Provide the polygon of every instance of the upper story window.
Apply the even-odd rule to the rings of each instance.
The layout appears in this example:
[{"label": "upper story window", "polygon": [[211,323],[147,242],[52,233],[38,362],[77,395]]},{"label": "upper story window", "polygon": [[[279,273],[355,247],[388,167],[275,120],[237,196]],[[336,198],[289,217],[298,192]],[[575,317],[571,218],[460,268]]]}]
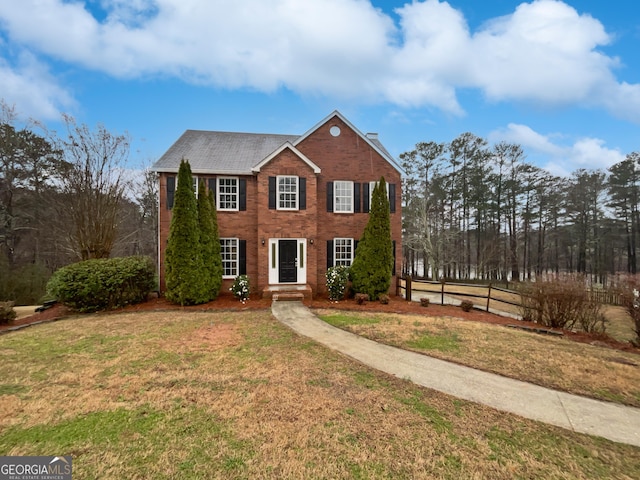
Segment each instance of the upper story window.
[{"label": "upper story window", "polygon": [[294,176],[270,176],[268,179],[268,208],[274,210],[283,210],[288,211],[301,210],[306,210],[306,178]]},{"label": "upper story window", "polygon": [[239,189],[238,178],[234,177],[218,177],[217,182],[217,208],[220,210],[228,210],[235,211],[239,210]]},{"label": "upper story window", "polygon": [[334,193],[334,212],[339,213],[353,213],[354,209],[354,197],[353,199],[354,190],[352,181],[333,181]]},{"label": "upper story window", "polygon": [[298,210],[298,176],[277,176],[277,193],[278,197],[277,208],[279,210]]},{"label": "upper story window", "polygon": [[197,176],[192,176],[192,188],[196,198],[198,198],[199,188],[199,180]]},{"label": "upper story window", "polygon": [[[371,204],[372,197],[373,195],[373,191],[376,186],[379,182],[373,181],[374,182],[369,182],[369,204]],[[389,184],[387,183],[385,183],[385,187],[387,192],[387,196],[389,196]]]}]

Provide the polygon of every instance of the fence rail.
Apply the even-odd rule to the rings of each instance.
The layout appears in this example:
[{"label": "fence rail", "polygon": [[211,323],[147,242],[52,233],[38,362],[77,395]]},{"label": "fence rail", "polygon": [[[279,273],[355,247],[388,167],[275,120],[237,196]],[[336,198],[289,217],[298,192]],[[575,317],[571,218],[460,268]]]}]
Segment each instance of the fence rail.
[{"label": "fence rail", "polygon": [[590,290],[591,299],[599,303],[611,305],[620,306],[624,305],[623,295],[620,293],[613,292],[602,290]]},{"label": "fence rail", "polygon": [[[445,296],[456,299],[475,299],[474,304],[481,306],[488,311],[492,308],[518,314],[522,303],[521,296],[519,292],[494,286],[490,284],[486,285],[454,283],[443,281],[416,280],[408,276],[399,279],[397,287],[397,294],[410,301],[414,293],[427,293],[440,295],[441,304],[445,304]],[[619,306],[623,304],[622,294],[601,290],[589,290],[590,297],[599,303]]]}]

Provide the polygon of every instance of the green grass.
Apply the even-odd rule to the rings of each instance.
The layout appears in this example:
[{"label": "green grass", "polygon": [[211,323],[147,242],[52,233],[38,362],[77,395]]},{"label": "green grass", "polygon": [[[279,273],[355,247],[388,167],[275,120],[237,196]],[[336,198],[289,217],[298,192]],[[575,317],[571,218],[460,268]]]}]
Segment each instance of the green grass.
[{"label": "green grass", "polygon": [[325,315],[321,315],[320,318],[331,325],[340,328],[348,326],[361,325],[371,325],[379,323],[381,321],[378,318],[369,316],[370,317],[363,317],[355,316],[343,313],[334,313],[336,314]]},{"label": "green grass", "polygon": [[460,347],[460,340],[458,336],[455,332],[446,332],[442,335],[434,334],[429,332],[425,333],[416,333],[417,338],[406,342],[408,347],[420,350],[437,350],[443,352],[457,351]]}]

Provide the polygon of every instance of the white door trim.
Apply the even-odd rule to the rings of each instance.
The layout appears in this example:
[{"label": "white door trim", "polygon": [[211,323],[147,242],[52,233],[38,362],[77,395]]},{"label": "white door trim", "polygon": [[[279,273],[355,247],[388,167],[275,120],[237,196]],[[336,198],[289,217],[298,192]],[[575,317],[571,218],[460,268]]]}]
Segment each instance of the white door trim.
[{"label": "white door trim", "polygon": [[307,238],[270,238],[268,242],[268,280],[270,285],[275,285],[279,284],[279,269],[278,246],[278,242],[281,240],[297,240],[297,282],[293,284],[307,284],[307,265],[308,261],[307,250]]}]

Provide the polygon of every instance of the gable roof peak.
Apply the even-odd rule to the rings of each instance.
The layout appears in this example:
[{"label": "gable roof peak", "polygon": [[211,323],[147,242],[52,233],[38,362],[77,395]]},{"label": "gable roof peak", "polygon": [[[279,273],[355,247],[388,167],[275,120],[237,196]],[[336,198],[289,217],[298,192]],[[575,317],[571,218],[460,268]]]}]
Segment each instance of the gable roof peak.
[{"label": "gable roof peak", "polygon": [[282,152],[287,149],[291,151],[313,170],[315,174],[321,173],[321,169],[314,163],[305,155],[301,152],[291,143],[288,141],[281,146],[265,158],[254,167],[252,169],[252,173],[256,173],[260,172],[261,168],[270,162]]},{"label": "gable roof peak", "polygon": [[298,145],[321,127],[333,119],[337,117],[361,138],[372,148],[379,154],[396,170],[402,175],[404,175],[404,171],[392,156],[381,143],[378,138],[378,134],[364,134],[354,125],[338,110],[334,110],[334,111],[297,139],[293,144],[294,146]]}]

